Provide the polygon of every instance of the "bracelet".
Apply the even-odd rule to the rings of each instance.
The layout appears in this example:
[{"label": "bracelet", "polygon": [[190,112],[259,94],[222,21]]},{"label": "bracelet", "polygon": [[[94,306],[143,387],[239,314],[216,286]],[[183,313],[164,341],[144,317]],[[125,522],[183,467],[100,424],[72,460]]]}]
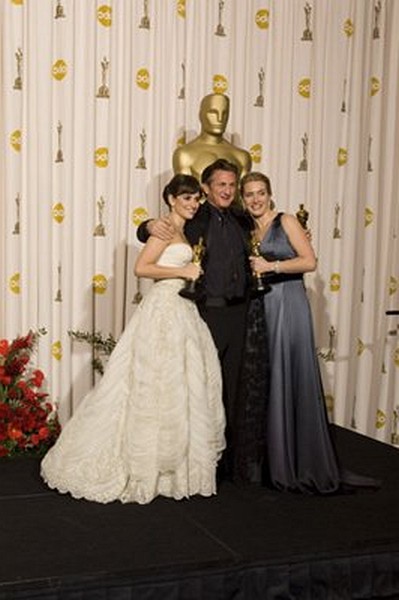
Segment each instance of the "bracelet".
[{"label": "bracelet", "polygon": [[273,265],[273,271],[277,274],[281,273],[280,272],[280,262],[278,259]]}]

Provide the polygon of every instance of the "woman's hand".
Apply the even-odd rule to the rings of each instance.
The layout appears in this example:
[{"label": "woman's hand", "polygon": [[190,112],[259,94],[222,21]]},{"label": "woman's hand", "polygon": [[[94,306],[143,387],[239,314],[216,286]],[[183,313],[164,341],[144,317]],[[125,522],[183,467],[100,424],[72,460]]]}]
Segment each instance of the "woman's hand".
[{"label": "woman's hand", "polygon": [[182,268],[183,272],[183,277],[186,279],[194,281],[196,280],[202,275],[203,271],[200,265],[191,262]]},{"label": "woman's hand", "polygon": [[261,274],[269,272],[274,271],[275,261],[271,262],[267,261],[266,259],[261,256],[250,256],[249,259],[253,273],[257,274]]}]

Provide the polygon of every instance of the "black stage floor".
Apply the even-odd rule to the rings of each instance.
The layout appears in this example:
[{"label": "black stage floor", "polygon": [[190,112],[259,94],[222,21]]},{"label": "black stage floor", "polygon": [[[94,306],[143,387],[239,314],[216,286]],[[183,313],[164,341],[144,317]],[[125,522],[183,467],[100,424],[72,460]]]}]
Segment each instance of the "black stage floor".
[{"label": "black stage floor", "polygon": [[338,427],[333,427],[338,452],[345,467],[384,480],[380,490],[325,497],[284,494],[260,488],[239,488],[228,482],[222,483],[218,495],[208,499],[197,497],[178,502],[160,497],[147,506],[114,504],[104,505],[76,500],[48,489],[39,478],[39,460],[34,458],[0,459],[0,599],[125,600],[221,600],[294,599],[399,598],[399,452],[394,448]]}]

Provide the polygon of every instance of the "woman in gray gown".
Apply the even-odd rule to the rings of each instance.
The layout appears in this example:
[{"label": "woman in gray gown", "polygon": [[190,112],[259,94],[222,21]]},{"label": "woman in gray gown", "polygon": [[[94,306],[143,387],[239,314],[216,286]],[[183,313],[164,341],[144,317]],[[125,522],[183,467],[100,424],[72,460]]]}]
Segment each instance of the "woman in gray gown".
[{"label": "woman in gray gown", "polygon": [[[253,300],[249,316],[247,355],[243,384],[244,421],[250,419],[256,427],[241,446],[241,455],[247,463],[241,463],[241,469],[247,471],[246,478],[255,482],[263,477],[276,489],[316,493],[331,493],[337,491],[342,481],[333,444],[331,440],[314,338],[311,312],[302,275],[315,270],[317,261],[308,236],[294,216],[276,211],[273,204],[270,180],[263,173],[251,172],[242,179],[241,190],[244,206],[254,221],[254,234],[259,243],[260,255],[250,257],[253,272],[264,276],[270,287],[264,295]],[[251,377],[248,368],[263,368],[263,376]],[[266,325],[266,335],[259,341],[259,335]],[[240,439],[236,455],[240,457]],[[255,380],[257,387],[252,389]],[[241,434],[245,437],[242,427]]]},{"label": "woman in gray gown", "polygon": [[250,257],[252,272],[265,279],[266,293],[254,297],[250,304],[245,355],[243,368],[235,452],[235,479],[241,482],[265,483],[279,490],[321,494],[354,491],[361,488],[379,489],[381,481],[343,469],[337,459],[326,411],[323,389],[315,346],[311,311],[302,275],[315,270],[317,262],[309,237],[295,216],[275,211],[269,177],[253,171],[241,179],[241,192],[244,205],[254,224],[253,234],[259,243],[259,255]]}]

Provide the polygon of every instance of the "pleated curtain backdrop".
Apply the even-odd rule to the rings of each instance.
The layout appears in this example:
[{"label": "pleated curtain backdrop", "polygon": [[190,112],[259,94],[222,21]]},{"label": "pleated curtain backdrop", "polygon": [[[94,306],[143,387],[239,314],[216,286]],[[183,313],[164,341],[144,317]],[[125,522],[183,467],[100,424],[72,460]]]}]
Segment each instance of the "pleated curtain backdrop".
[{"label": "pleated curtain backdrop", "polygon": [[37,360],[47,376],[52,401],[57,403],[62,423],[66,421],[95,380],[90,346],[71,342],[68,330],[96,331],[118,337],[151,282],[136,280],[132,270],[140,245],[136,239],[136,227],[144,218],[162,213],[161,190],[172,174],[173,149],[199,134],[198,110],[202,97],[211,92],[228,94],[231,108],[226,137],[251,153],[254,168],[270,175],[277,208],[295,213],[302,203],[309,214],[309,225],[318,258],[317,273],[306,275],[330,420],[389,443],[399,443],[399,318],[385,312],[399,308],[399,214],[397,166],[399,157],[399,3],[394,0],[88,0],[1,0],[0,192],[1,240],[1,337],[11,337],[42,326],[49,333],[41,338]]}]

